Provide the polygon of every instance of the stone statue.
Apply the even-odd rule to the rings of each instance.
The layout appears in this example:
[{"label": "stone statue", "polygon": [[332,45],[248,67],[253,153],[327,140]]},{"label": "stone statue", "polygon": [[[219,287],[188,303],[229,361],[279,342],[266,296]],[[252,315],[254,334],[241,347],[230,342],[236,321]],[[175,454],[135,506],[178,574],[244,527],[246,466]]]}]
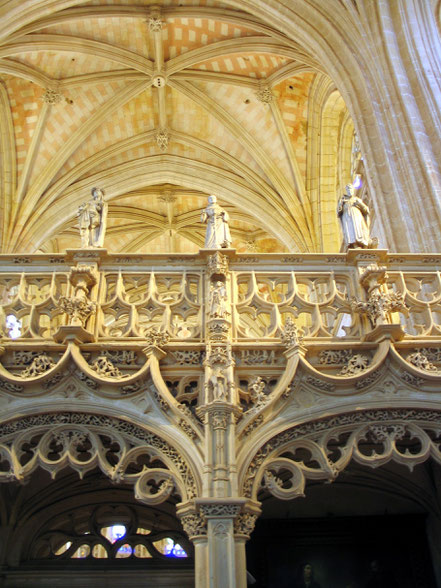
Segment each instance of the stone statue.
[{"label": "stone statue", "polygon": [[226,287],[222,281],[217,281],[215,285],[212,284],[211,288],[210,297],[210,317],[215,318],[224,318],[227,313],[226,305],[227,295]]},{"label": "stone statue", "polygon": [[106,226],[108,205],[103,198],[104,194],[103,190],[96,188],[91,189],[92,198],[87,202],[82,204],[79,208],[77,213],[80,231],[81,243],[81,248],[96,247],[102,247],[103,245]]},{"label": "stone statue", "polygon": [[345,194],[340,198],[338,203],[337,214],[340,219],[345,243],[348,249],[353,248],[376,248],[379,240],[370,238],[370,223],[369,208],[361,199],[354,195],[354,189],[352,183],[345,186]]},{"label": "stone statue", "polygon": [[216,196],[210,195],[208,198],[208,206],[201,212],[201,222],[207,222],[207,226],[205,242],[205,248],[209,249],[228,248],[232,242],[230,231],[228,223],[229,219],[229,214],[218,205]]}]

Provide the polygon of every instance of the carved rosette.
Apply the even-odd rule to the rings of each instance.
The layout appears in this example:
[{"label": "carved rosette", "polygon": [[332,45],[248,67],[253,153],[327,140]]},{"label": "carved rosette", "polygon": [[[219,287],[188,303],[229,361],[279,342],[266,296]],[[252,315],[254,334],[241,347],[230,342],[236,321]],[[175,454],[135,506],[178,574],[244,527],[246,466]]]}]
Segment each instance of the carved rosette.
[{"label": "carved rosette", "polygon": [[256,92],[256,96],[259,101],[265,104],[269,104],[273,101],[274,97],[270,86],[265,85],[261,85]]},{"label": "carved rosette", "polygon": [[59,91],[52,89],[46,89],[45,93],[41,97],[43,101],[47,104],[52,105],[60,103],[63,99],[63,93],[62,95]]}]

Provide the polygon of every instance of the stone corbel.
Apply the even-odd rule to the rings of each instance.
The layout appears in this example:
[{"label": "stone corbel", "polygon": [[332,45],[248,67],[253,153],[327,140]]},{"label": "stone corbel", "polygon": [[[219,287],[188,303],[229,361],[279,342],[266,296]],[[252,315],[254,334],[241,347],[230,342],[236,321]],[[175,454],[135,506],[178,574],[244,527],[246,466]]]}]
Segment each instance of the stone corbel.
[{"label": "stone corbel", "polygon": [[73,289],[73,293],[71,297],[61,296],[58,301],[58,305],[63,312],[66,313],[69,319],[69,324],[64,326],[59,327],[58,331],[54,334],[55,341],[63,343],[67,341],[81,343],[94,341],[94,334],[85,329],[86,322],[91,315],[96,312],[96,302],[90,299],[90,293],[93,287],[97,284],[98,276],[95,267],[88,265],[79,264],[71,268],[69,276],[69,281]]},{"label": "stone corbel", "polygon": [[367,301],[352,300],[352,310],[368,317],[373,329],[363,337],[363,340],[379,342],[384,339],[395,340],[399,340],[403,338],[405,334],[399,322],[394,322],[392,313],[408,313],[403,294],[393,293],[389,293],[385,285],[387,276],[386,267],[374,263],[365,267],[360,277],[360,284],[366,292]]}]

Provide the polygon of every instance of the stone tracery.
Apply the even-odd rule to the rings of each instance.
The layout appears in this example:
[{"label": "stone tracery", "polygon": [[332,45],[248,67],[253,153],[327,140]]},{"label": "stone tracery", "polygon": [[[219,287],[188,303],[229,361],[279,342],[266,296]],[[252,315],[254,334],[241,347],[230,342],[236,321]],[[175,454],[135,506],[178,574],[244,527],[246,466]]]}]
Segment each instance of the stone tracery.
[{"label": "stone tracery", "polygon": [[[243,564],[233,578],[234,561],[244,561],[243,546],[259,514],[258,492],[263,488],[283,500],[302,495],[306,478],[333,480],[351,459],[374,466],[393,460],[412,466],[431,457],[439,463],[438,398],[441,368],[439,307],[441,298],[440,255],[390,254],[385,250],[336,253],[340,245],[335,208],[337,194],[348,180],[362,179],[360,194],[370,207],[381,242],[401,251],[434,251],[439,233],[436,199],[438,191],[436,114],[430,99],[431,81],[404,107],[397,106],[425,69],[417,69],[424,47],[413,45],[416,65],[408,63],[404,42],[390,44],[415,6],[413,1],[391,16],[386,2],[374,9],[331,0],[334,12],[315,11],[312,3],[238,0],[233,8],[222,5],[140,7],[99,4],[67,8],[31,0],[29,13],[15,14],[16,0],[11,0],[11,15],[1,19],[0,87],[2,139],[0,184],[4,201],[2,235],[2,271],[0,275],[1,317],[0,405],[8,434],[1,450],[3,480],[26,478],[38,465],[54,474],[67,464],[82,474],[97,465],[116,481],[130,481],[138,498],[152,504],[182,497],[177,510],[188,535],[196,541],[199,586],[209,586],[209,573],[218,573],[225,587],[245,585]],[[111,207],[106,245],[119,253],[108,254],[101,241],[84,238],[81,252],[71,227],[85,187],[103,184]],[[197,251],[204,241],[198,215],[209,193],[218,193],[222,210],[230,217],[231,238],[213,244],[216,251]],[[30,435],[13,419],[25,411],[29,415]],[[372,48],[367,40],[372,23],[383,42]],[[82,22],[90,16],[99,23],[86,39]],[[130,22],[134,34],[123,40],[117,27]],[[421,141],[412,141],[404,121],[412,121]],[[425,23],[431,22],[428,5],[417,8]],[[57,76],[51,69],[50,52],[58,54]],[[328,31],[325,47],[312,31]],[[400,57],[409,66],[405,73],[394,68]],[[134,474],[138,457],[148,464]],[[424,207],[414,196],[423,187]],[[234,557],[224,546],[227,541],[237,549]],[[358,144],[353,151],[354,116]],[[226,571],[218,569],[219,561],[229,561]],[[80,405],[90,416],[72,411]],[[439,66],[431,54],[433,72]]]}]

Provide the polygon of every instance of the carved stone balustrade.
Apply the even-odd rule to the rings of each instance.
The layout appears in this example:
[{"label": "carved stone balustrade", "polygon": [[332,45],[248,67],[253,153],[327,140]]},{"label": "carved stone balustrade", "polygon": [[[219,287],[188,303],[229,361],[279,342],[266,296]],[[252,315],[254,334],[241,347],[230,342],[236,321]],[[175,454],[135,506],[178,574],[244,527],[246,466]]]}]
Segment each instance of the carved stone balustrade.
[{"label": "carved stone balustrade", "polygon": [[[2,336],[0,354],[0,408],[4,419],[0,429],[1,481],[26,478],[39,466],[54,475],[68,464],[81,473],[98,466],[113,480],[133,484],[135,495],[146,504],[157,504],[177,495],[182,526],[195,545],[197,588],[210,585],[207,573],[224,560],[229,570],[219,588],[245,587],[244,546],[259,513],[259,493],[262,489],[284,500],[302,495],[308,478],[332,481],[352,459],[375,467],[391,460],[413,467],[431,456],[441,463],[439,424],[441,403],[441,255],[391,254],[383,250],[352,250],[346,254],[238,254],[232,249],[181,255],[125,255],[83,250],[53,255],[1,256],[0,289]],[[23,445],[36,438],[33,456],[20,466]],[[317,467],[310,467],[294,456],[306,447]],[[134,475],[130,466],[142,455],[149,465]],[[374,442],[377,453],[363,453],[360,446]],[[419,451],[407,452],[409,441],[417,438]],[[85,442],[93,447],[81,461]]]}]

